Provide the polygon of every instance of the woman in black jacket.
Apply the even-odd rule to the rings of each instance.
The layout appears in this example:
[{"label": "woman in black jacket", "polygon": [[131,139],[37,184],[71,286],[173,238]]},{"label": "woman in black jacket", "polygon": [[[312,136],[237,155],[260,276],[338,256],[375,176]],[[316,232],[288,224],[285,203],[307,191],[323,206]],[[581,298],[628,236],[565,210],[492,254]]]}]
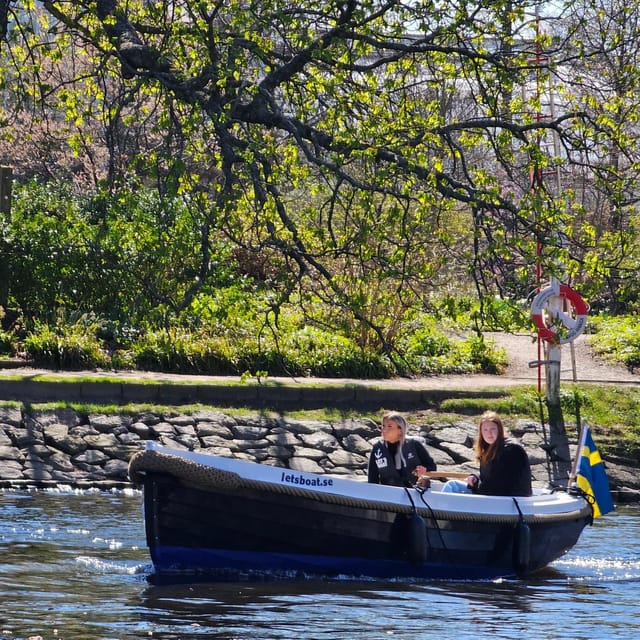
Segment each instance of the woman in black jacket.
[{"label": "woman in black jacket", "polygon": [[420,441],[406,437],[407,425],[405,417],[396,412],[389,412],[383,416],[381,431],[382,437],[380,441],[374,445],[369,458],[368,471],[368,482],[373,483],[400,486],[413,486],[426,471],[436,471],[436,465],[426,448]]},{"label": "woman in black jacket", "polygon": [[530,463],[525,449],[518,441],[505,437],[504,426],[498,414],[489,410],[480,417],[478,428],[478,434],[475,446],[476,457],[480,467],[478,475],[472,473],[463,481],[447,481],[442,491],[461,492],[470,492],[485,495],[510,496],[530,496],[532,492]]}]

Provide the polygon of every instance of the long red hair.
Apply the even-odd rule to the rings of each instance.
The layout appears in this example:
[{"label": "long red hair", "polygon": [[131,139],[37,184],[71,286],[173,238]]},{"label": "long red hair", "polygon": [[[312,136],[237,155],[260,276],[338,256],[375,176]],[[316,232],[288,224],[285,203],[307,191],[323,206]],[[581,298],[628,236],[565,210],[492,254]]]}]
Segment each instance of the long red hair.
[{"label": "long red hair", "polygon": [[[486,464],[492,461],[495,457],[498,450],[504,445],[505,436],[503,423],[499,415],[494,411],[486,411],[481,416],[478,423],[478,432],[475,447],[476,458],[480,464]],[[494,443],[490,445],[483,439],[481,426],[486,422],[490,422],[494,424],[498,427],[498,436]]]}]

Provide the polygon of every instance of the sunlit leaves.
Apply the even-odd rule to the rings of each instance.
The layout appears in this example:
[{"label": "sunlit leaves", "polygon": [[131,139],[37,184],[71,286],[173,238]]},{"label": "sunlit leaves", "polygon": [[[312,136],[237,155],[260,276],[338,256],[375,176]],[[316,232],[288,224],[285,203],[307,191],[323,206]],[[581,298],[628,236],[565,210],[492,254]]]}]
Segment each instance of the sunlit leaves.
[{"label": "sunlit leaves", "polygon": [[[115,192],[129,182],[155,186],[162,195],[178,196],[192,208],[193,241],[201,250],[200,274],[207,279],[210,247],[216,238],[225,237],[250,257],[269,252],[276,300],[304,290],[332,302],[362,325],[363,342],[394,336],[397,323],[427,306],[428,293],[445,279],[471,272],[479,292],[524,298],[539,268],[577,275],[592,268],[591,247],[609,232],[626,252],[636,249],[624,229],[637,195],[638,68],[631,10],[610,11],[607,2],[597,3],[581,17],[540,27],[533,4],[503,0],[481,4],[465,1],[394,3],[231,0],[225,3],[179,1],[127,2],[46,2],[46,21],[30,23],[24,37],[12,36],[12,68],[4,73],[24,83],[15,96],[49,114],[57,129],[73,131],[68,143],[78,159],[85,153],[87,172]],[[557,240],[562,234],[571,250]],[[389,319],[388,308],[399,310]]]}]

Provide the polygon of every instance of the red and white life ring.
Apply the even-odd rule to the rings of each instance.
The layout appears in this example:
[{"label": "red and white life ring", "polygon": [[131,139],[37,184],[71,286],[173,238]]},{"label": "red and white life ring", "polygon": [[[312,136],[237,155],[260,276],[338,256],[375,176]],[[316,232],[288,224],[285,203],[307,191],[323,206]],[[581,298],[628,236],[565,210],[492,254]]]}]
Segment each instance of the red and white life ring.
[{"label": "red and white life ring", "polygon": [[[564,283],[554,286],[549,286],[541,289],[532,301],[531,310],[531,316],[536,325],[540,338],[555,344],[564,344],[573,341],[585,329],[589,306],[577,292]],[[559,297],[571,304],[574,312],[553,312],[549,313],[548,304],[552,297]],[[547,311],[547,315],[552,321],[551,326],[548,326],[543,315],[543,311]]]}]

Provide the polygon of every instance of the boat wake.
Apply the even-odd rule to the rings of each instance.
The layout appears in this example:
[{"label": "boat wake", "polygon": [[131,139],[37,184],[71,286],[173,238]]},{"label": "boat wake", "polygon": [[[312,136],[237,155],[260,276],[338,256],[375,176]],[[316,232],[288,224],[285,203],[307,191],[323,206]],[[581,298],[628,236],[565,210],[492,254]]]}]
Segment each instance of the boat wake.
[{"label": "boat wake", "polygon": [[640,580],[640,560],[634,560],[619,558],[602,558],[585,556],[585,557],[562,559],[553,563],[553,567],[566,575],[570,581],[590,583],[595,582],[609,582],[636,581]]},{"label": "boat wake", "polygon": [[106,560],[99,558],[84,556],[80,556],[76,558],[76,563],[93,574],[108,574],[131,575],[136,575],[148,573],[153,569],[150,563],[129,562]]}]

